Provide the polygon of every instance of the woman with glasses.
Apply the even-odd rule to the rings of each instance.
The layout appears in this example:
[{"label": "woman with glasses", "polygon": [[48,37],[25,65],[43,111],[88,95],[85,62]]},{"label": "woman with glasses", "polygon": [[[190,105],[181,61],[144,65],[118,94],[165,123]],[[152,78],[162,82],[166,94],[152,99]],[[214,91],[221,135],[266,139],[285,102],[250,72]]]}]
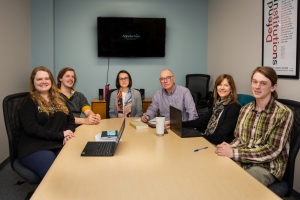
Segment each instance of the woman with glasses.
[{"label": "woman with glasses", "polygon": [[216,79],[214,87],[214,100],[213,107],[207,112],[202,116],[195,120],[184,122],[182,124],[183,127],[191,127],[196,128],[203,133],[203,137],[213,144],[217,145],[225,141],[229,143],[234,139],[234,131],[241,107],[237,99],[237,93],[235,84],[233,79],[231,75],[226,74],[222,74]]},{"label": "woman with glasses", "polygon": [[142,115],[142,102],[141,95],[139,91],[132,88],[131,89],[132,84],[132,80],[130,74],[125,70],[121,70],[118,74],[116,78],[116,88],[118,89],[111,93],[109,110],[109,114],[110,118],[118,118],[137,117],[141,117]]}]

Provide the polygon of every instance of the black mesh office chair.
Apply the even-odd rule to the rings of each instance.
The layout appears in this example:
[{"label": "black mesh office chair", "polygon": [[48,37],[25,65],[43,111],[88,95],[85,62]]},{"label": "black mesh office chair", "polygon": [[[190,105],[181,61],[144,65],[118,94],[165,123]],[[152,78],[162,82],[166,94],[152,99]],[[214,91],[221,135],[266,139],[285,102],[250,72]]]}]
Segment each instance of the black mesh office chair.
[{"label": "black mesh office chair", "polygon": [[290,197],[291,194],[293,190],[294,176],[295,162],[300,146],[300,102],[284,99],[278,99],[278,101],[284,104],[290,108],[293,111],[294,115],[294,122],[291,134],[290,146],[290,150],[289,155],[287,166],[283,179],[280,181],[276,181],[268,187],[271,190],[279,196],[282,197]]},{"label": "black mesh office chair", "polygon": [[194,100],[199,116],[202,108],[210,108],[212,105],[213,92],[209,91],[209,87],[210,75],[202,74],[187,74],[186,77],[186,86],[190,91]]},{"label": "black mesh office chair", "polygon": [[106,103],[106,118],[109,119],[110,118],[109,113],[110,100],[111,94],[113,91],[118,90],[116,89],[110,89],[107,95],[107,96],[106,100],[107,98]]},{"label": "black mesh office chair", "polygon": [[24,93],[19,93],[6,96],[3,101],[3,111],[6,130],[8,137],[9,147],[10,161],[12,169],[20,176],[30,184],[39,184],[41,180],[39,176],[29,169],[27,168],[19,161],[17,153],[18,151],[18,146],[19,132],[21,129],[20,121],[19,119],[18,108],[22,99],[30,93],[28,92],[22,92]]}]

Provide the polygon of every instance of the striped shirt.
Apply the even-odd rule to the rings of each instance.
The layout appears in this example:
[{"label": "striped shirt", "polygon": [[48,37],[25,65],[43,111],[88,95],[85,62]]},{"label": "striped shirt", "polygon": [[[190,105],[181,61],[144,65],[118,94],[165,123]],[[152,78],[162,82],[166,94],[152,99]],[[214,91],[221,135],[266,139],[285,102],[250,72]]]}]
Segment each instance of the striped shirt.
[{"label": "striped shirt", "polygon": [[278,179],[281,180],[284,174],[287,164],[290,145],[289,143],[290,137],[290,133],[293,123],[293,112],[286,106],[277,101],[272,97],[271,99],[263,111],[259,112],[255,109],[255,101],[248,104],[241,109],[235,130],[235,138],[230,145],[233,149],[233,160],[240,162],[242,167],[245,169],[255,165],[265,168]]}]

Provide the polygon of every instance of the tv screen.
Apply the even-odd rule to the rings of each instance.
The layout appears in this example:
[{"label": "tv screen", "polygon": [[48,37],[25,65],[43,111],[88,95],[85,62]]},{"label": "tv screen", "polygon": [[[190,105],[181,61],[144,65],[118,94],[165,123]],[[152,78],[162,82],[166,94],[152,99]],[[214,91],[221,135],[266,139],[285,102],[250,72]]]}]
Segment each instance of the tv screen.
[{"label": "tv screen", "polygon": [[166,22],[166,18],[138,18],[116,17],[98,17],[97,21],[98,49],[98,57],[165,57],[165,44]]}]

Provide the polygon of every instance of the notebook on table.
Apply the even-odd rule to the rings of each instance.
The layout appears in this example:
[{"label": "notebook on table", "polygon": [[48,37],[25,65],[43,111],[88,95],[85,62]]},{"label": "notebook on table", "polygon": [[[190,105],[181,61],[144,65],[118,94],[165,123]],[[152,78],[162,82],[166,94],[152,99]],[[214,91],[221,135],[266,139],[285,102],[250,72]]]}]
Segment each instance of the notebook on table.
[{"label": "notebook on table", "polygon": [[192,128],[188,128],[184,127],[183,129],[182,124],[182,114],[181,110],[178,109],[172,106],[170,106],[170,129],[174,132],[180,137],[182,138],[191,137],[199,137],[203,135],[201,132],[196,129]]},{"label": "notebook on table", "polygon": [[87,142],[87,143],[81,154],[81,156],[113,156],[117,148],[118,144],[119,143],[125,127],[125,117],[123,121],[123,122],[119,131],[118,130],[118,135],[115,141],[91,141]]}]

